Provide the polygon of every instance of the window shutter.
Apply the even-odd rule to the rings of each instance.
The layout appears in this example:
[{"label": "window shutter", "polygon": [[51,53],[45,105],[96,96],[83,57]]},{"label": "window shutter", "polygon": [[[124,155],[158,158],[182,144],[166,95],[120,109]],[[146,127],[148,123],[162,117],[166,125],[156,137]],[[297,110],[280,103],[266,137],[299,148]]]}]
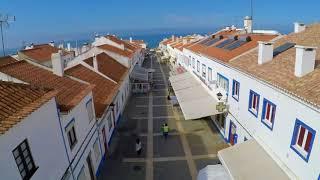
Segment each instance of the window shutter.
[{"label": "window shutter", "polygon": [[305,132],[305,128],[302,126],[300,126],[300,131],[298,141],[297,145],[298,144],[300,146],[302,146],[303,141]]},{"label": "window shutter", "polygon": [[269,120],[270,118],[270,103],[267,103],[267,108],[266,115],[266,119]]},{"label": "window shutter", "polygon": [[304,149],[305,151],[309,152],[310,148],[310,145],[312,137],[312,133],[310,132],[308,132],[306,143]]}]

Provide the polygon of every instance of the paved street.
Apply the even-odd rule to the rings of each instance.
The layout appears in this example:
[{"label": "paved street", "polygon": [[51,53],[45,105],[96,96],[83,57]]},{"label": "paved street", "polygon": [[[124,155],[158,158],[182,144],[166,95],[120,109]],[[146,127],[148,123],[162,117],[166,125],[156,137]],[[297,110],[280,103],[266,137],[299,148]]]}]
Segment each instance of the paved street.
[{"label": "paved street", "polygon": [[[105,162],[102,168],[102,171],[98,179],[119,180],[178,180],[195,180],[199,170],[209,164],[215,164],[219,163],[217,156],[218,151],[228,146],[209,120],[200,120],[188,121],[184,120],[181,110],[177,107],[173,107],[167,99],[167,83],[169,75],[169,68],[165,65],[160,65],[156,58],[146,60],[142,66],[155,69],[154,78],[154,86],[152,92],[146,94],[132,95],[128,103],[124,113],[114,133],[110,149],[110,155]],[[166,122],[170,126],[170,132],[167,141],[162,137],[161,130],[161,125]],[[135,140],[137,136],[141,139],[143,148],[142,153],[138,158],[135,152]]]}]

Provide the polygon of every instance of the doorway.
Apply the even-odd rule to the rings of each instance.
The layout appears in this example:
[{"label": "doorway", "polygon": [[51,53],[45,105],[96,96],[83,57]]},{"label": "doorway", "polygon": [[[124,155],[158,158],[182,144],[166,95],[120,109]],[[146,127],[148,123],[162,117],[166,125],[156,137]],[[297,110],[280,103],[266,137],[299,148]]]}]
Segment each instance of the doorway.
[{"label": "doorway", "polygon": [[229,143],[232,145],[236,144],[237,142],[236,126],[232,121],[231,122],[230,120],[229,135]]}]

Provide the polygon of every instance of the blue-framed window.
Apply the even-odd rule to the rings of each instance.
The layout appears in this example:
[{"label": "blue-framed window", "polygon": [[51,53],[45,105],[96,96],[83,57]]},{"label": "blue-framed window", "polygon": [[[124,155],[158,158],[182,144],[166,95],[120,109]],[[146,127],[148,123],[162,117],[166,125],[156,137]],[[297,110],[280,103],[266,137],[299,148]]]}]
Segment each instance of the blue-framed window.
[{"label": "blue-framed window", "polygon": [[192,62],[192,66],[194,70],[195,68],[195,59],[193,57]]},{"label": "blue-framed window", "polygon": [[206,78],[206,65],[204,64],[202,64],[202,77],[205,78]]},{"label": "blue-framed window", "polygon": [[65,128],[65,130],[67,134],[69,144],[71,151],[74,148],[77,143],[77,138],[75,128],[75,119],[73,118],[67,125]]},{"label": "blue-framed window", "polygon": [[88,100],[86,104],[86,108],[88,115],[89,122],[91,122],[94,118],[94,114],[93,110],[92,99],[91,99],[89,100]]},{"label": "blue-framed window", "polygon": [[238,81],[234,80],[233,79],[232,93],[232,97],[237,101],[239,101],[239,97],[240,87],[240,83]]},{"label": "blue-framed window", "polygon": [[197,61],[197,72],[200,72],[200,61]]},{"label": "blue-framed window", "polygon": [[275,117],[276,109],[276,105],[270,101],[264,98],[263,102],[263,106],[261,119],[262,123],[266,125],[270,130],[273,130],[274,121]]},{"label": "blue-framed window", "polygon": [[224,89],[227,93],[228,95],[229,86],[229,82],[228,78],[227,78],[221,74],[219,73],[217,73],[217,83],[219,87]]},{"label": "blue-framed window", "polygon": [[259,105],[260,95],[257,93],[251,90],[250,89],[249,96],[249,100],[248,111],[251,113],[256,117],[258,117]]},{"label": "blue-framed window", "polygon": [[208,81],[211,82],[212,80],[212,70],[209,66],[208,68]]},{"label": "blue-framed window", "polygon": [[311,152],[314,140],[316,133],[316,131],[298,119],[296,119],[291,144],[291,149],[295,151],[301,158],[307,162],[308,162]]}]

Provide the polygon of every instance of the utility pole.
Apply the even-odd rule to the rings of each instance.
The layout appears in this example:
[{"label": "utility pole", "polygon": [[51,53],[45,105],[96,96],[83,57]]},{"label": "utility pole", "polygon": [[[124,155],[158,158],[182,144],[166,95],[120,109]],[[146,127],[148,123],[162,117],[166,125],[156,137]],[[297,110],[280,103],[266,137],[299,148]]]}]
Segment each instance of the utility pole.
[{"label": "utility pole", "polygon": [[15,20],[15,16],[3,15],[0,14],[0,26],[1,34],[2,46],[3,56],[5,56],[5,47],[4,43],[3,28],[5,27],[9,27],[9,23],[12,22],[16,21]]}]

